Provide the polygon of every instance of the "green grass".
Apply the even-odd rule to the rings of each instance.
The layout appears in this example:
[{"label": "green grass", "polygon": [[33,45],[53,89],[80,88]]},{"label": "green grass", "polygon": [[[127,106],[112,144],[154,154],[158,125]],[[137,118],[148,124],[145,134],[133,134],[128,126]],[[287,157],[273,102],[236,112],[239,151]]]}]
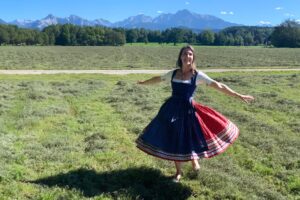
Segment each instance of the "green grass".
[{"label": "green grass", "polygon": [[151,77],[151,75],[133,75],[119,76],[97,75],[45,75],[33,76],[1,75],[0,83],[0,199],[175,199],[297,199],[300,194],[300,144],[299,133],[300,101],[299,97],[300,79],[300,72],[262,72],[258,73],[211,73],[210,76],[228,85],[239,92],[253,94],[256,98],[254,103],[248,105],[204,86],[199,87],[195,99],[199,102],[212,107],[221,112],[237,124],[241,132],[237,141],[224,153],[211,159],[201,160],[201,174],[197,177],[192,176],[190,162],[184,165],[185,176],[179,184],[172,183],[169,178],[175,170],[172,162],[161,160],[145,154],[137,149],[134,142],[143,129],[156,114],[160,106],[170,94],[170,85],[166,83],[150,86],[137,85],[135,81]]},{"label": "green grass", "polygon": [[[47,47],[41,46],[0,46],[0,69],[171,69],[175,66],[179,50],[183,44],[179,44],[178,46],[168,45],[150,44],[146,45],[139,44],[131,45],[130,44],[120,47],[74,47],[52,46]],[[195,46],[196,51],[197,63],[200,68],[271,68],[299,68],[300,64],[300,49],[295,48],[291,49],[285,48],[242,47],[224,47],[202,46]]]},{"label": "green grass", "polygon": [[[152,42],[150,43],[136,42],[138,43],[126,43],[125,46],[139,46],[146,47],[144,46],[150,47],[148,46],[159,47],[174,47],[174,43],[160,43],[162,44]],[[176,43],[175,47],[178,46],[176,47],[180,46],[178,47],[182,46],[187,45],[187,43]]]}]

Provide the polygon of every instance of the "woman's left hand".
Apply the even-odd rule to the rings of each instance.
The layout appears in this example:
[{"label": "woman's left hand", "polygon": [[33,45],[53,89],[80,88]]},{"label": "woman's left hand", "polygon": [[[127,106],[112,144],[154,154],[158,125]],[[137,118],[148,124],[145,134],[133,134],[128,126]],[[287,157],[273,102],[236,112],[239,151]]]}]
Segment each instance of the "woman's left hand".
[{"label": "woman's left hand", "polygon": [[238,95],[239,98],[246,103],[249,103],[254,100],[254,97],[249,95]]}]

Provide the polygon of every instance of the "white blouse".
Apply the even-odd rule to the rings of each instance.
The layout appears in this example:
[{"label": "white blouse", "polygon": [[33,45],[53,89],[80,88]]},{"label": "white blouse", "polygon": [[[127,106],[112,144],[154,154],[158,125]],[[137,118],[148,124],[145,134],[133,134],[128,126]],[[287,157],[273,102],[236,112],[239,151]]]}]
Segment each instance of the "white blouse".
[{"label": "white blouse", "polygon": [[[208,85],[212,83],[214,80],[209,77],[209,76],[204,73],[200,71],[196,71],[198,72],[196,80],[196,84],[198,85],[199,84],[204,84]],[[164,81],[171,81],[172,76],[173,72],[177,69],[173,70],[172,70],[162,75],[161,74],[161,79]],[[190,78],[189,80],[182,80],[174,78],[173,77],[173,82],[187,83],[190,84],[191,82]]]}]

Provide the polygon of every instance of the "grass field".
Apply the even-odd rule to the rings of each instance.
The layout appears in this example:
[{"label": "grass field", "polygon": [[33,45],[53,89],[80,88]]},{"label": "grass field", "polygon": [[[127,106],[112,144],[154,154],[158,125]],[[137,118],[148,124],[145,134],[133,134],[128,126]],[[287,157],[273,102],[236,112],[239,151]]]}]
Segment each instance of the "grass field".
[{"label": "grass field", "polygon": [[[241,132],[240,137],[226,152],[212,159],[201,160],[202,170],[199,177],[192,177],[190,164],[184,164],[185,175],[181,183],[177,184],[171,182],[169,177],[174,173],[173,163],[148,156],[136,149],[134,141],[140,132],[154,116],[163,102],[170,94],[170,87],[167,82],[153,86],[138,86],[135,81],[151,77],[148,75],[131,75],[121,76],[99,75],[56,75],[22,76],[18,75],[0,76],[0,199],[39,199],[43,200],[56,199],[247,199],[299,199],[300,191],[300,100],[299,96],[300,84],[300,72],[260,72],[258,73],[209,73],[213,78],[227,84],[238,92],[251,94],[257,98],[254,103],[247,105],[204,86],[198,88],[196,100],[221,112],[237,124]],[[50,48],[41,52],[54,50]]]},{"label": "grass field", "polygon": [[[49,47],[35,46],[0,46],[0,69],[169,69],[174,67],[175,65],[179,50],[183,44],[177,46],[152,44],[146,45],[128,45],[120,47],[73,47],[53,46]],[[199,68],[265,68],[275,67],[286,68],[300,68],[300,49],[276,48],[252,47],[221,47],[195,46],[196,51],[197,63]]]}]

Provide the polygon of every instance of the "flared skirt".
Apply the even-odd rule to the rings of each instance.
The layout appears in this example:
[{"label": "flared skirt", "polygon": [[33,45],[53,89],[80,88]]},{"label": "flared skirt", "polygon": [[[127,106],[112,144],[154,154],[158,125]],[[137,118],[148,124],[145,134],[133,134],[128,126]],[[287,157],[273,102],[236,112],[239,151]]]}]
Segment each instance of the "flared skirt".
[{"label": "flared skirt", "polygon": [[141,135],[137,138],[136,143],[138,148],[148,154],[164,159],[176,161],[187,161],[202,158],[209,158],[217,155],[225,151],[237,138],[239,134],[239,130],[236,125],[220,113],[209,107],[203,105],[194,101],[188,102],[184,102],[174,99],[169,99],[163,104],[155,118],[150,122]]}]

